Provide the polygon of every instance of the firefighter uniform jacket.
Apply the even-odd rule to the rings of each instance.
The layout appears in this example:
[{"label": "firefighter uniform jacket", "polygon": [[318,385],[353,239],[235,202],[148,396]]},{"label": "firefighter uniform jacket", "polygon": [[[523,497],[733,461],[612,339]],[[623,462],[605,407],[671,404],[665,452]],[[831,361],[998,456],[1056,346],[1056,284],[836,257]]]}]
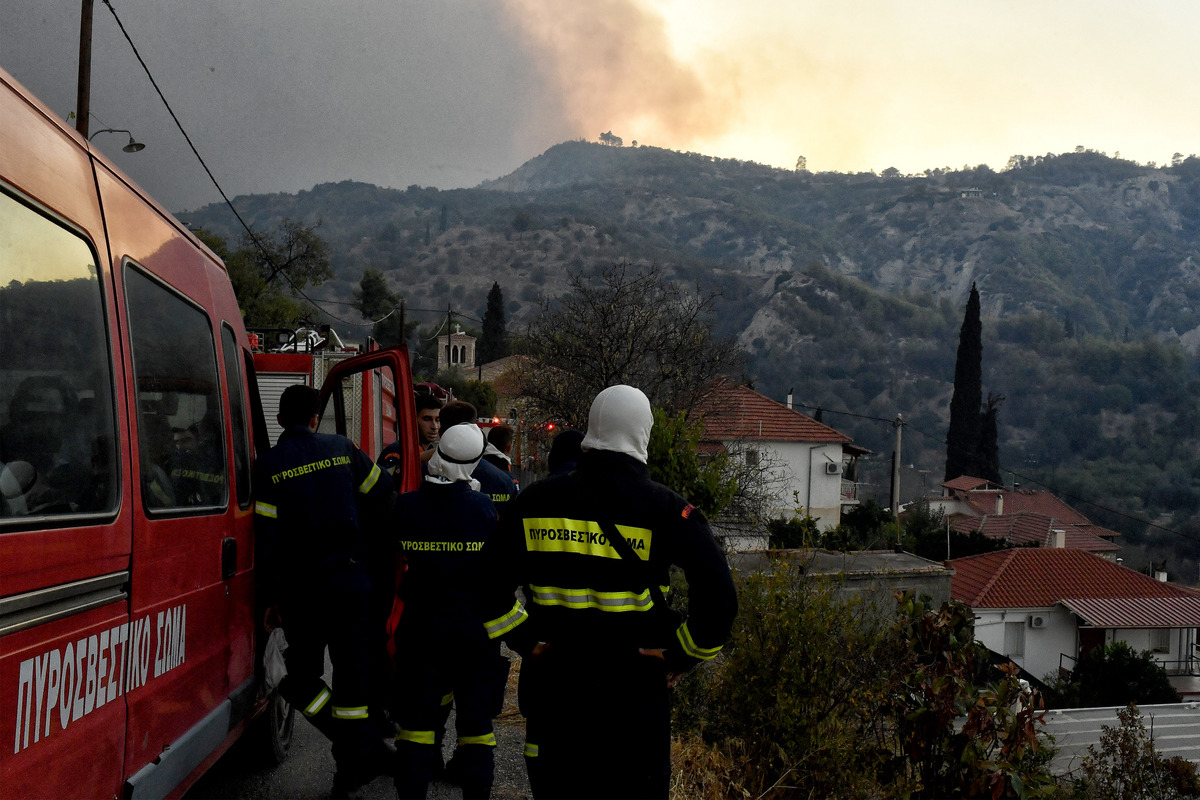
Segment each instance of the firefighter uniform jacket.
[{"label": "firefighter uniform jacket", "polygon": [[[729,567],[702,514],[675,492],[650,480],[647,467],[632,456],[608,451],[585,452],[574,473],[543,480],[525,489],[506,509],[495,534],[484,544],[479,601],[489,637],[503,639],[516,652],[527,655],[537,642],[548,642],[553,647],[591,652],[637,652],[637,648],[664,648],[668,667],[681,672],[718,654],[729,634],[738,604]],[[682,567],[688,583],[688,612],[685,620],[660,600],[672,564]],[[604,530],[613,525],[637,558],[622,557]],[[514,589],[523,588],[527,604],[514,603]]]},{"label": "firefighter uniform jacket", "polygon": [[426,478],[419,490],[401,494],[396,502],[392,525],[397,549],[406,559],[408,568],[398,593],[405,604],[396,633],[395,717],[402,728],[397,737],[397,797],[424,797],[440,753],[439,734],[445,723],[451,701],[455,704],[458,745],[454,759],[464,797],[486,797],[493,783],[495,738],[491,721],[500,712],[508,668],[497,643],[487,638],[474,604],[470,581],[484,541],[493,533],[497,515],[491,500],[464,481],[438,484]]},{"label": "firefighter uniform jacket", "polygon": [[363,558],[369,544],[363,531],[378,537],[393,494],[389,480],[381,480],[382,471],[346,437],[311,432],[305,425],[286,428],[275,447],[260,456],[256,465],[256,534],[260,558],[258,574],[267,581],[267,598],[276,599],[283,582],[293,587],[327,573],[330,568]]}]

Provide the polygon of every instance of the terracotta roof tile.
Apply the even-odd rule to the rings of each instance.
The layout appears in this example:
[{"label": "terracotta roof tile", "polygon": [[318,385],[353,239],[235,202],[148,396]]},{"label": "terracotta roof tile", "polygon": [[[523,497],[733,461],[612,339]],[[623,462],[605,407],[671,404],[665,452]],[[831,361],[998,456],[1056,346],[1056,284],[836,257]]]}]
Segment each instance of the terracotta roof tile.
[{"label": "terracotta roof tile", "polygon": [[704,439],[710,441],[779,441],[850,444],[851,438],[795,410],[730,380],[720,380],[714,384],[694,410],[692,415],[702,417],[704,424]]},{"label": "terracotta roof tile", "polygon": [[960,476],[945,482],[942,485],[954,491],[970,491],[988,485],[988,480],[969,476]]},{"label": "terracotta roof tile", "polygon": [[1005,513],[1014,513],[1026,511],[1047,515],[1064,524],[1092,524],[1088,518],[1048,491],[1040,490],[1019,490],[1007,490],[1003,492]]},{"label": "terracotta roof tile", "polygon": [[1083,619],[1089,626],[1101,628],[1175,628],[1200,627],[1200,595],[1191,597],[1088,599],[1071,598],[1062,600],[1063,605]]},{"label": "terracotta roof tile", "polygon": [[1014,546],[1028,546],[1055,547],[1055,530],[1063,530],[1066,535],[1065,547],[1096,552],[1117,552],[1119,547],[1096,533],[1105,529],[1090,525],[1063,525],[1052,517],[1031,512],[1019,512],[1014,514],[988,515],[981,517],[969,517],[959,516],[951,525],[951,529],[960,534],[980,532],[992,539],[1004,541]]},{"label": "terracotta roof tile", "polygon": [[1188,597],[1198,596],[1195,591],[1157,580],[1080,549],[1034,548],[1018,548],[952,560],[948,564],[956,571],[952,579],[952,597],[976,608],[1048,607],[1066,599],[1090,599]]}]

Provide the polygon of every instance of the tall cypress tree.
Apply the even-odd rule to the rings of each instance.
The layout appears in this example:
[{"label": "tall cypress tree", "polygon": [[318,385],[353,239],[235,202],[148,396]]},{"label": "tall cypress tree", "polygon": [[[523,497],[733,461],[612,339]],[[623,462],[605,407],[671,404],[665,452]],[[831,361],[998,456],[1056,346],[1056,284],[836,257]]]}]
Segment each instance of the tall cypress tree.
[{"label": "tall cypress tree", "polygon": [[498,282],[494,282],[492,289],[488,292],[486,309],[482,321],[481,338],[478,349],[478,358],[481,365],[508,355],[509,351],[502,291]]},{"label": "tall cypress tree", "polygon": [[977,469],[981,443],[980,427],[982,398],[981,369],[982,351],[982,335],[980,313],[980,300],[976,285],[972,283],[959,338],[955,371],[954,388],[950,406],[950,417],[947,438],[947,454],[944,480],[948,481],[963,475],[973,474]]}]

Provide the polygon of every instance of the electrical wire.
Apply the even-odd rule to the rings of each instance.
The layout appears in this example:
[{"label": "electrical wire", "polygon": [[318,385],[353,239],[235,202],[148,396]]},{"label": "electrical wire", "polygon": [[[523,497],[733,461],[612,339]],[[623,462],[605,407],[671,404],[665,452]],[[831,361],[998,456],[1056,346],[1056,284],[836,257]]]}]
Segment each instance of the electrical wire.
[{"label": "electrical wire", "polygon": [[353,322],[334,315],[322,307],[298,287],[288,274],[275,264],[270,253],[233,204],[204,160],[166,98],[119,17],[110,0],[102,0],[113,16],[115,21],[163,104],[193,153],[227,206],[246,232],[263,257],[275,273],[283,276],[295,293],[310,303],[319,311],[340,323],[363,327],[372,326],[388,318],[396,309],[378,320],[366,322]]}]

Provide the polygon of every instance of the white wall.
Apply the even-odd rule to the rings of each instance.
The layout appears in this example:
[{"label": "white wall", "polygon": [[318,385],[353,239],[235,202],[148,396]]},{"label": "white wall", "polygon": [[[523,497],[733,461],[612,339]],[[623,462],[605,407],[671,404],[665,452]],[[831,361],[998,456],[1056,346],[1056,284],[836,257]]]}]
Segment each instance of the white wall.
[{"label": "white wall", "polygon": [[[769,517],[797,517],[797,505],[816,518],[818,529],[823,530],[835,527],[840,523],[842,448],[840,443],[820,444],[816,445],[803,443],[748,441],[736,443],[725,443],[729,450],[741,452],[750,449],[758,450],[763,463],[772,463],[776,477],[774,499],[769,510]],[[825,465],[829,463],[838,465],[838,474],[827,474]]]},{"label": "white wall", "polygon": [[[1076,617],[1061,606],[1051,608],[999,609],[976,609],[975,638],[993,651],[1009,656],[1012,661],[1040,680],[1058,671],[1061,653],[1073,657],[1062,662],[1068,668],[1073,668],[1077,645]],[[1019,655],[1006,653],[1005,638],[1005,622],[1021,624],[1024,636],[1024,653]],[[1030,627],[1030,617],[1041,617],[1044,624],[1039,628]]]}]

